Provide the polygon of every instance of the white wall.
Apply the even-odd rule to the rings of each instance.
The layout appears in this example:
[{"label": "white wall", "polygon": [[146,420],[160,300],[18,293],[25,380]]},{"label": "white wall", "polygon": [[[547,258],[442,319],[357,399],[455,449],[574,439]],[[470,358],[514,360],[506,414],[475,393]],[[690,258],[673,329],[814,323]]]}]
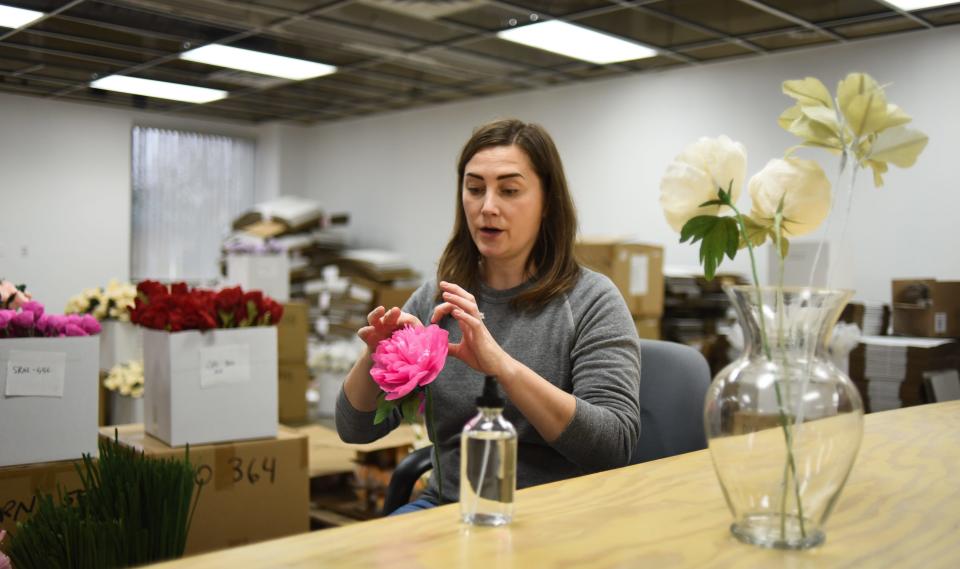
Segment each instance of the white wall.
[{"label": "white wall", "polygon": [[[780,93],[781,81],[810,75],[820,78],[832,89],[848,71],[866,71],[888,86],[888,98],[914,116],[914,126],[929,134],[931,142],[914,168],[902,171],[892,166],[883,189],[874,189],[864,174],[848,231],[855,253],[854,284],[858,298],[887,300],[891,277],[927,275],[960,279],[960,255],[956,251],[960,194],[947,169],[960,145],[960,113],[956,108],[960,77],[960,33],[948,28],[764,57],[625,77],[391,114],[315,127],[307,168],[307,195],[320,199],[332,211],[349,211],[358,244],[388,248],[407,254],[418,270],[429,276],[450,232],[456,195],[455,159],[474,126],[495,118],[512,116],[543,124],[556,139],[579,209],[582,234],[632,234],[643,240],[665,244],[667,265],[697,266],[697,248],[681,244],[664,221],[658,204],[659,180],[668,161],[699,136],[726,134],[747,145],[751,175],[797,141],[777,126],[776,118],[792,101]],[[837,159],[823,152],[804,151],[806,157],[817,159],[833,177]],[[728,268],[747,272],[746,254]],[[761,275],[765,275],[765,255],[761,255]]]},{"label": "white wall", "polygon": [[224,122],[193,120],[164,115],[0,94],[0,277],[27,283],[34,296],[53,311],[61,312],[69,297],[88,287],[105,285],[110,278],[129,279],[130,219],[130,183],[131,129],[135,125],[175,128],[236,136],[257,137],[258,127]]}]

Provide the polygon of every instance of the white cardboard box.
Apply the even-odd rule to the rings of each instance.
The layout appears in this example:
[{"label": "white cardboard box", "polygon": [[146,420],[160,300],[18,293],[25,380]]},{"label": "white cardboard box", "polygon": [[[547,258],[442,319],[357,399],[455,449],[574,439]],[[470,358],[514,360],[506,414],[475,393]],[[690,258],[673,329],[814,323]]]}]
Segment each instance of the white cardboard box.
[{"label": "white cardboard box", "polygon": [[115,365],[133,360],[142,360],[142,332],[141,328],[129,322],[122,322],[114,320],[106,320],[101,322],[102,330],[100,336],[100,370],[108,371]]},{"label": "white cardboard box", "polygon": [[276,436],[278,425],[278,365],[276,328],[274,326],[178,332],[174,333],[144,329],[144,418],[146,432],[172,446],[232,441]]},{"label": "white cardboard box", "polygon": [[98,384],[99,338],[95,336],[55,338],[17,338],[0,340],[0,467],[15,465],[77,459],[86,453],[97,457],[98,419]]},{"label": "white cardboard box", "polygon": [[285,252],[274,254],[228,254],[227,259],[227,280],[229,284],[239,285],[245,290],[260,290],[266,295],[281,303],[289,301],[290,292],[289,273],[289,258]]}]

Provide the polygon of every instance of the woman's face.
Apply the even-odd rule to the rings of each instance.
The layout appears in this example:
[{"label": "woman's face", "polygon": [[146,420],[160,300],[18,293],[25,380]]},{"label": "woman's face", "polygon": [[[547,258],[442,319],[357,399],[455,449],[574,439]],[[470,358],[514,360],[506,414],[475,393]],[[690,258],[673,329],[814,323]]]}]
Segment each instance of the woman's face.
[{"label": "woman's face", "polygon": [[543,215],[544,193],[541,182],[524,150],[515,145],[484,148],[476,153],[465,166],[463,179],[462,202],[470,234],[480,253],[487,262],[516,262],[525,264],[538,236]]}]

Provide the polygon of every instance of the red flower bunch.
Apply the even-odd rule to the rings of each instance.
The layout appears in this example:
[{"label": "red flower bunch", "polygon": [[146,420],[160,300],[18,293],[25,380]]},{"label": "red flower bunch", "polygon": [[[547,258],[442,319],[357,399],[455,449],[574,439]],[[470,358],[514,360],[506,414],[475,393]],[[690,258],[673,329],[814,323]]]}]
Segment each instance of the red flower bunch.
[{"label": "red flower bunch", "polygon": [[258,290],[244,292],[240,287],[225,288],[219,291],[189,287],[184,283],[175,283],[169,286],[155,281],[145,281],[138,284],[135,305],[130,314],[132,323],[149,328],[174,332],[186,330],[206,330],[216,328],[229,328],[274,325],[278,323],[284,313],[281,305]]}]

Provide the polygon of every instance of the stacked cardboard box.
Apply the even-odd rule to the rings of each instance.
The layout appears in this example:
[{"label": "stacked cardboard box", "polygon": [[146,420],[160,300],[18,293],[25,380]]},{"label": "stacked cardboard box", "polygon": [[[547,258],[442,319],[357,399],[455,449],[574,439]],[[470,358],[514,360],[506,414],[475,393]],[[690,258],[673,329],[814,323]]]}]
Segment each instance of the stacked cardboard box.
[{"label": "stacked cardboard box", "polygon": [[725,333],[735,321],[731,303],[722,287],[748,283],[740,274],[718,274],[710,282],[700,275],[679,273],[666,276],[665,282],[665,306],[663,322],[663,339],[686,344],[699,350],[707,359],[712,373],[716,374],[730,362],[730,344]]},{"label": "stacked cardboard box", "polygon": [[896,335],[927,337],[960,338],[960,281],[938,281],[934,279],[906,279],[892,281],[893,315],[893,330]]},{"label": "stacked cardboard box", "polygon": [[664,299],[663,274],[663,251],[662,246],[629,242],[619,238],[594,237],[582,239],[576,243],[575,252],[578,261],[585,266],[610,278],[620,291],[634,319],[638,334],[641,338],[660,339],[660,318],[663,312]]},{"label": "stacked cardboard box", "polygon": [[878,336],[887,335],[891,318],[891,311],[889,305],[879,302],[863,301],[849,302],[840,316],[839,321],[857,325],[864,336]]},{"label": "stacked cardboard box", "polygon": [[295,301],[284,304],[284,314],[277,328],[278,350],[278,400],[280,421],[286,423],[297,423],[307,421],[307,405],[306,394],[310,378],[307,362],[307,344],[310,325],[309,310],[306,303]]},{"label": "stacked cardboard box", "polygon": [[861,338],[861,344],[850,353],[850,375],[860,392],[868,411],[880,411],[930,402],[925,385],[925,374],[941,370],[960,370],[960,343],[947,339],[913,338],[881,336],[869,336]]},{"label": "stacked cardboard box", "polygon": [[59,461],[0,468],[0,530],[12,532],[16,529],[17,523],[25,522],[38,508],[37,492],[57,496],[60,489],[67,495],[71,495],[82,490],[82,485],[74,461]]},{"label": "stacked cardboard box", "polygon": [[[186,545],[186,554],[196,554],[306,532],[309,528],[308,443],[306,437],[282,427],[276,438],[190,446],[189,459],[196,471],[196,480],[200,486],[199,497]],[[156,457],[182,457],[184,448],[173,448],[145,433],[141,424],[118,427],[118,440],[122,444]],[[114,427],[101,429],[101,437],[114,438]]]}]

